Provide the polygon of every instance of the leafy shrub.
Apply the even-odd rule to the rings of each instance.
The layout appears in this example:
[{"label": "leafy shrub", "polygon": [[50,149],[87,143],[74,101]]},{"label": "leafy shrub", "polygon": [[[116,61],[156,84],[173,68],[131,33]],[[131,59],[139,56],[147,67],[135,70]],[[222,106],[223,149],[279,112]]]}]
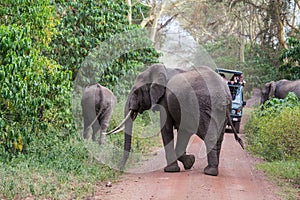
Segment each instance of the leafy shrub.
[{"label": "leafy shrub", "polygon": [[[84,0],[80,1],[58,1],[54,3],[58,14],[60,17],[60,22],[57,28],[58,34],[55,34],[48,50],[43,53],[63,66],[63,70],[72,70],[74,80],[78,71],[90,53],[95,53],[95,49],[101,50],[103,44],[111,41],[117,35],[124,33],[124,37],[126,37],[126,33],[136,29],[142,30],[136,25],[130,25],[127,18],[129,12],[129,8],[124,0],[113,1],[109,0],[98,1],[90,0]],[[101,74],[97,75],[101,84],[112,90],[116,84],[120,84],[119,79],[138,70],[142,66],[156,62],[159,55],[153,47],[141,49],[134,49],[129,52],[124,52],[116,58],[111,55],[110,51],[116,47],[111,44],[111,48],[104,52],[106,57],[100,57],[96,66],[102,68]],[[151,42],[147,36],[145,31],[143,37],[136,40],[145,40]],[[125,45],[129,47],[136,41],[131,41]],[[127,38],[119,38],[123,41],[129,39]],[[122,46],[118,48],[124,48]],[[121,84],[126,85],[126,83]]]},{"label": "leafy shrub", "polygon": [[44,132],[50,127],[64,128],[69,129],[72,125],[72,121],[70,109],[70,78],[71,74],[60,70],[60,66],[45,57],[39,56],[39,51],[33,47],[33,43],[30,32],[30,27],[26,26],[24,28],[16,25],[8,26],[1,25],[0,28],[0,38],[2,38],[0,42],[0,57],[3,58],[0,62],[1,81],[0,90],[0,141],[1,149],[10,152],[19,152],[26,151],[29,144],[38,133]]},{"label": "leafy shrub", "polygon": [[20,27],[30,27],[29,31],[31,40],[33,41],[31,45],[35,48],[40,50],[47,47],[52,37],[56,32],[55,26],[56,26],[58,22],[54,14],[54,7],[50,5],[50,0],[42,0],[36,1],[20,0],[16,1],[8,0],[1,0],[0,17],[0,24],[8,26],[14,24]]},{"label": "leafy shrub", "polygon": [[281,55],[279,58],[282,62],[282,64],[280,68],[280,72],[281,72],[283,78],[289,79],[292,80],[299,79],[300,77],[300,68],[299,64],[300,58],[299,52],[300,48],[300,40],[299,38],[291,37],[289,38],[288,39],[288,43],[289,48],[283,50]]},{"label": "leafy shrub", "polygon": [[274,115],[280,112],[282,109],[287,108],[292,108],[298,105],[298,99],[297,95],[293,92],[289,92],[285,99],[283,99],[273,98],[265,102],[262,106],[263,110],[262,110],[256,114],[263,116],[266,115]]},{"label": "leafy shrub", "polygon": [[291,160],[300,158],[300,103],[296,101],[295,94],[291,93],[283,100],[273,99],[265,103],[265,110],[260,110],[258,109],[254,111],[246,125],[244,131],[246,135],[248,144],[248,149],[254,153],[263,157],[267,160],[271,161],[276,160]]},{"label": "leafy shrub", "polygon": [[[111,181],[118,176],[118,172],[110,169],[108,166],[102,165],[91,157],[88,152],[83,141],[75,140],[71,140],[67,142],[58,138],[55,142],[52,140],[47,140],[46,135],[38,141],[42,143],[32,149],[37,153],[31,154],[22,154],[11,159],[10,162],[0,162],[0,176],[2,177],[0,181],[0,199],[25,199],[29,197],[33,199],[84,199],[96,192],[100,181],[109,180]],[[64,133],[58,133],[59,136]]]}]

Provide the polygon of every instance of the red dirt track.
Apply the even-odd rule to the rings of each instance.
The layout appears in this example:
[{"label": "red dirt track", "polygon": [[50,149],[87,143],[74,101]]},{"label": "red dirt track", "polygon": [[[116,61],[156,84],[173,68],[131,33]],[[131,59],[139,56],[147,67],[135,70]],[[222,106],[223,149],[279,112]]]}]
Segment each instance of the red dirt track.
[{"label": "red dirt track", "polygon": [[197,158],[197,152],[193,152],[202,141],[198,137],[194,136],[188,152],[196,154],[196,160],[195,164],[191,170],[185,171],[181,165],[181,172],[177,173],[164,173],[162,169],[153,172],[136,174],[124,174],[120,181],[112,184],[112,187],[102,187],[93,199],[110,200],[117,200],[121,199],[126,200],[182,200],[186,199],[191,200],[214,200],[218,199],[227,200],[276,200],[280,198],[276,196],[276,187],[267,181],[263,174],[255,170],[253,166],[255,160],[248,155],[245,151],[241,149],[239,145],[235,140],[233,134],[226,133],[224,139],[221,154],[219,170],[219,175],[216,177],[204,175],[203,169],[207,164],[206,158]]}]

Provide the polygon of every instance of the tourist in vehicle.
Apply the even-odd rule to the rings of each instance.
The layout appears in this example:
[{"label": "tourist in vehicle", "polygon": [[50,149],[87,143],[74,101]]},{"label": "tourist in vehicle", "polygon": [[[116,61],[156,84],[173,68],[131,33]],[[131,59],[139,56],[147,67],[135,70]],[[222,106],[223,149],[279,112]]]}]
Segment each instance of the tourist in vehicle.
[{"label": "tourist in vehicle", "polygon": [[238,76],[234,74],[231,79],[230,78],[229,84],[233,84],[231,85],[235,84],[239,84],[240,80],[239,81],[239,76]]}]

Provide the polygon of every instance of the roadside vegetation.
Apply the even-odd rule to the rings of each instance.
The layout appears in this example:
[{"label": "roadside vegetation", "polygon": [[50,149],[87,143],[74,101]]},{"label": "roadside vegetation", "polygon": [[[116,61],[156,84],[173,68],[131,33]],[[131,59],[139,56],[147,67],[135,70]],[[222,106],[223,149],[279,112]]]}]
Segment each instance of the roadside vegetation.
[{"label": "roadside vegetation", "polygon": [[[5,0],[0,3],[0,124],[0,199],[23,199],[29,196],[38,199],[82,199],[88,196],[92,196],[101,181],[114,180],[120,172],[98,162],[88,150],[80,135],[82,131],[80,125],[75,123],[72,111],[72,98],[73,82],[81,64],[90,51],[114,35],[129,30],[137,30],[141,28],[134,24],[130,25],[127,19],[129,8],[124,1],[94,1],[86,0],[78,2],[72,1],[56,1],[44,0],[35,2],[23,0],[17,1]],[[131,79],[122,86],[118,83],[118,79],[129,74],[135,74],[147,64],[157,62],[158,54],[153,47],[123,54],[116,60],[102,68],[101,84],[112,89],[117,83],[123,90],[113,91],[119,96],[125,93],[129,86]],[[134,140],[134,151],[146,151],[151,147],[151,143],[142,143]],[[119,116],[114,116],[113,125],[120,122],[123,117],[121,108],[124,104],[120,103]],[[121,135],[115,135],[113,139],[117,141],[121,149]],[[142,127],[146,122],[142,120],[137,120],[137,127]],[[133,10],[133,14],[145,8],[140,7]]]},{"label": "roadside vegetation", "polygon": [[282,195],[284,199],[298,199],[300,194],[300,104],[297,97],[294,93],[289,93],[285,99],[280,99],[274,98],[264,103],[264,109],[256,108],[253,112],[250,118],[245,125],[244,132],[247,139],[247,149],[256,156],[262,158],[266,161],[257,165],[257,168],[266,172],[271,179],[276,181],[279,185],[283,187],[283,191]]},{"label": "roadside vegetation", "polygon": [[[274,39],[278,36],[276,25],[283,24],[267,13],[287,13],[291,10],[286,6],[269,6],[261,5],[260,14],[247,16],[254,7],[245,1],[237,1],[233,4],[231,0],[199,2],[193,6],[194,1],[188,1],[184,4],[175,3],[163,8],[168,12],[160,12],[156,6],[150,6],[132,1],[133,5],[129,5],[123,0],[103,0],[99,1],[89,0],[74,1],[48,0],[33,1],[23,0],[2,0],[0,4],[0,183],[0,199],[23,199],[27,197],[34,199],[83,199],[93,195],[103,182],[116,180],[120,173],[109,165],[101,164],[88,149],[81,136],[82,126],[75,122],[72,106],[72,94],[74,87],[74,81],[81,65],[92,50],[97,48],[116,35],[135,30],[145,34],[132,43],[143,41],[148,44],[154,42],[146,37],[146,28],[152,29],[151,38],[155,38],[155,30],[161,30],[155,20],[162,14],[176,17],[185,14],[182,25],[191,25],[185,27],[205,48],[219,67],[241,70],[245,74],[247,97],[251,94],[252,88],[260,87],[266,82],[283,78],[300,79],[299,57],[300,41],[294,26],[287,42],[282,49],[282,41]],[[245,129],[249,151],[269,161],[261,164],[257,167],[266,171],[273,177],[288,184],[299,195],[299,142],[300,106],[292,95],[284,100],[272,100],[265,104],[266,110],[260,111],[257,107]],[[128,76],[133,77],[148,64],[157,62],[160,55],[153,46],[127,52],[110,62],[101,59],[98,64],[97,82],[113,90],[119,99],[112,117],[109,129],[116,126],[123,119],[123,110],[126,99],[125,95],[130,88],[133,79],[123,78]],[[150,111],[138,116],[134,125],[133,152],[146,155],[162,144],[158,134],[158,116]],[[251,17],[251,34],[255,32],[252,26],[256,20],[261,30],[257,30],[257,35],[250,38],[252,43],[242,40],[240,27],[233,27],[237,20]],[[123,134],[108,136],[109,140],[119,149],[123,149]],[[224,20],[223,12],[226,16],[228,30],[224,26],[224,21],[211,23],[211,19]],[[203,37],[207,31],[217,35],[208,34],[210,39]],[[121,154],[115,156],[115,162],[119,162]],[[161,26],[166,27],[173,17]],[[295,192],[291,194],[290,199],[295,199]],[[137,162],[145,158],[136,157]],[[120,41],[125,41],[129,38],[123,37]],[[185,22],[189,17],[194,20]],[[282,9],[276,11],[264,9]],[[244,15],[238,17],[237,13]],[[201,23],[196,26],[194,22]],[[244,28],[249,27],[244,23]],[[200,27],[201,31],[194,28]],[[108,52],[100,52],[104,55]],[[240,55],[245,56],[241,60]]]}]

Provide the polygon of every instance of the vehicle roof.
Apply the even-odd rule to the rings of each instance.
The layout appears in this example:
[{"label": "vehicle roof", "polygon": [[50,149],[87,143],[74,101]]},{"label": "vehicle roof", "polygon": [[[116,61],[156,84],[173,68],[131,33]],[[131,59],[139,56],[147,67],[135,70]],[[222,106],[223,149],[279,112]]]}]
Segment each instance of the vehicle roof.
[{"label": "vehicle roof", "polygon": [[216,68],[215,72],[216,71],[218,73],[222,72],[227,73],[235,74],[236,75],[240,75],[244,73],[242,71],[232,70],[230,69]]}]

